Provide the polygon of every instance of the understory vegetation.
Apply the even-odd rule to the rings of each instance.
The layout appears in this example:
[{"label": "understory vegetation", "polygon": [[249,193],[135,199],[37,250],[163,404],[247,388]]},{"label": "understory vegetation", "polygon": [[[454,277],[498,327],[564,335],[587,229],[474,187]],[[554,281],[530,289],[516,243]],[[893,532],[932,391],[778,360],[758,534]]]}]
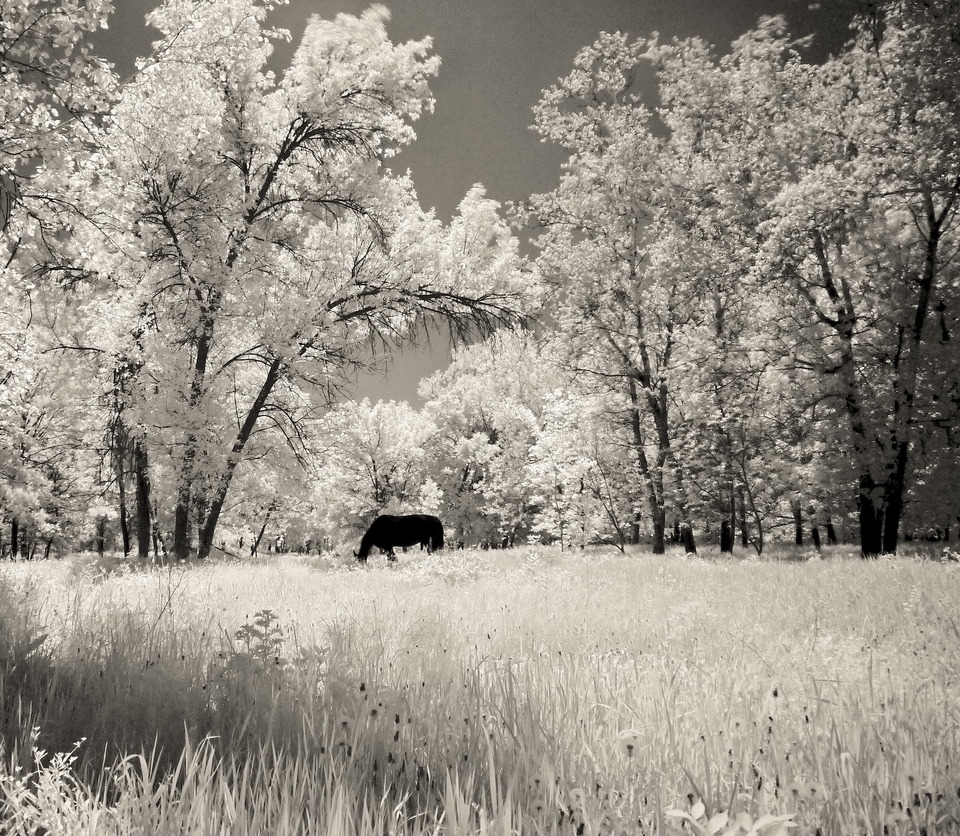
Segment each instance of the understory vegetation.
[{"label": "understory vegetation", "polygon": [[824,548],[823,559],[767,561],[653,556],[647,553],[524,547],[492,552],[474,550],[403,554],[396,565],[377,558],[361,570],[345,561],[277,555],[260,562],[187,564],[158,570],[87,558],[0,565],[0,823],[2,833],[125,834],[399,834],[408,833],[735,834],[948,833],[960,828],[960,692],[960,574],[954,562],[902,558],[863,562],[855,548]]}]

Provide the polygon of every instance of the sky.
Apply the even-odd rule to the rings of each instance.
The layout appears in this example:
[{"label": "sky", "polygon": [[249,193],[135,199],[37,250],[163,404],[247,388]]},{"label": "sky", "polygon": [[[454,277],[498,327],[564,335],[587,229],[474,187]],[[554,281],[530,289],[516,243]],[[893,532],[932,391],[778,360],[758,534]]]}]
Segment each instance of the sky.
[{"label": "sky", "polygon": [[[410,171],[423,207],[434,207],[441,219],[448,220],[469,187],[482,182],[489,196],[503,203],[523,201],[531,194],[549,191],[557,184],[563,155],[532,132],[532,110],[543,90],[570,71],[576,52],[593,42],[601,31],[621,31],[640,38],[659,31],[661,40],[697,35],[724,51],[735,38],[752,28],[763,15],[784,14],[793,36],[815,35],[809,55],[815,61],[838,51],[849,36],[849,22],[862,0],[616,0],[385,0],[392,17],[387,30],[394,42],[431,36],[442,67],[430,86],[436,100],[434,113],[425,115],[416,125],[417,141],[388,163],[396,171]],[[356,396],[419,403],[416,386],[422,376],[449,363],[450,349],[445,337],[434,337],[428,345],[408,348],[394,357],[386,374],[367,376],[358,381]],[[135,57],[147,53],[156,32],[146,27],[144,17],[160,0],[116,0],[109,30],[97,39],[100,52],[114,62],[122,78],[132,73]],[[371,4],[362,0],[293,0],[273,13],[268,23],[291,30],[292,44],[278,44],[270,63],[281,73],[311,16],[331,17],[340,12],[359,14]],[[653,98],[652,74],[645,94]]]}]

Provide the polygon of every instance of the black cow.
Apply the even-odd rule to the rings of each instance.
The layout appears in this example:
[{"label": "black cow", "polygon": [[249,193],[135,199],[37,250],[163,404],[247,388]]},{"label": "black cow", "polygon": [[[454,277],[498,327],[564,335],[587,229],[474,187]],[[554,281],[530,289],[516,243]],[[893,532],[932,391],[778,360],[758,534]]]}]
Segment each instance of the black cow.
[{"label": "black cow", "polygon": [[390,561],[396,560],[394,547],[405,547],[417,544],[427,548],[428,552],[442,548],[444,544],[443,526],[440,520],[435,516],[419,514],[401,516],[380,515],[373,521],[361,540],[359,551],[355,553],[359,562],[364,563],[374,545],[386,552]]}]

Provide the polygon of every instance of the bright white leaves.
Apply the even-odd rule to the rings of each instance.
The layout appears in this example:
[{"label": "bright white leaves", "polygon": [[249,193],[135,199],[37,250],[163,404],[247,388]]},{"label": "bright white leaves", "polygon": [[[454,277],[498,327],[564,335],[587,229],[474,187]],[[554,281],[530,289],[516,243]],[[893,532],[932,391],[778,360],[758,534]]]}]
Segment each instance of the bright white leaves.
[{"label": "bright white leaves", "polygon": [[588,487],[594,463],[589,419],[578,395],[556,392],[546,399],[536,439],[530,450],[526,471],[528,496],[536,510],[533,516],[532,530],[548,542],[554,539],[563,547],[573,545],[582,547],[592,540],[595,532],[590,524],[591,496]]},{"label": "bright white leaves", "polygon": [[434,479],[445,495],[445,517],[452,529],[461,533],[469,542],[498,541],[524,529],[528,523],[529,493],[527,474],[531,446],[535,443],[540,426],[540,415],[546,394],[561,386],[562,375],[549,356],[530,335],[502,332],[483,342],[456,350],[451,365],[421,382],[420,393],[427,401],[424,410],[438,426],[434,446],[435,464]]},{"label": "bright white leaves", "polygon": [[701,799],[693,801],[688,811],[675,809],[665,812],[669,819],[681,820],[683,828],[668,823],[668,832],[680,834],[691,831],[699,836],[789,836],[790,829],[798,826],[794,820],[794,814],[765,814],[755,819],[748,813],[740,811],[734,818],[727,811],[719,811],[708,817],[706,807]]},{"label": "bright white leaves", "polygon": [[438,501],[435,484],[430,477],[431,445],[437,427],[427,414],[418,412],[405,402],[378,402],[372,405],[365,399],[359,402],[341,404],[324,419],[322,435],[329,442],[329,448],[317,455],[314,475],[314,494],[317,522],[328,531],[349,536],[350,526],[359,527],[377,512],[406,513],[423,509],[422,500]]},{"label": "bright white leaves", "polygon": [[221,496],[258,421],[297,442],[297,426],[313,397],[344,376],[373,336],[395,343],[410,338],[426,316],[446,317],[465,330],[472,322],[516,321],[535,300],[522,278],[516,242],[496,215],[496,205],[473,193],[450,230],[421,210],[410,181],[383,173],[382,159],[415,137],[410,123],[433,105],[427,83],[439,66],[427,40],[395,45],[386,36],[387,11],[377,6],[360,17],[312,18],[291,64],[278,84],[266,67],[272,39],[283,35],[263,28],[267,4],[248,0],[169,1],[149,16],[162,35],[135,78],[125,86],[91,156],[77,156],[82,175],[71,180],[72,197],[86,208],[66,245],[77,265],[94,276],[102,294],[85,305],[87,341],[124,364],[135,358],[137,371],[130,387],[159,464],[179,480],[181,506],[192,484]]},{"label": "bright white leaves", "polygon": [[91,114],[101,113],[116,84],[108,63],[93,56],[86,40],[91,33],[104,26],[112,4],[103,0],[0,0],[0,235],[0,454],[0,507],[21,526],[21,533],[33,538],[78,533],[68,530],[94,489],[92,445],[100,442],[104,426],[89,390],[80,383],[71,360],[50,352],[50,336],[42,326],[55,321],[61,334],[70,334],[70,307],[31,272],[49,245],[56,244],[63,230],[52,223],[45,240],[34,218],[45,208],[50,192],[72,176],[69,165],[71,153],[87,140]]},{"label": "bright white leaves", "polygon": [[90,33],[105,27],[108,14],[113,9],[109,0],[69,0],[62,2],[47,0],[3,0],[0,4],[0,56],[0,137],[4,154],[27,150],[36,138],[18,131],[17,127],[47,128],[58,122],[54,109],[59,106],[73,111],[86,110],[101,100],[99,87],[109,88],[114,81],[105,62],[93,57],[85,40]]},{"label": "bright white leaves", "polygon": [[[630,43],[625,35],[603,33],[594,44],[581,50],[575,58],[573,71],[556,85],[545,91],[541,100],[534,109],[536,127],[543,137],[577,154],[593,155],[606,147],[611,134],[618,134],[611,120],[621,120],[629,115],[639,125],[648,115],[630,90],[637,66],[649,45],[641,40]],[[629,104],[629,108],[618,113],[610,106],[618,102]],[[578,101],[579,107],[571,107],[571,101]],[[572,161],[565,167],[574,169]]]},{"label": "bright white leaves", "polygon": [[[863,28],[858,44],[820,66],[803,62],[803,42],[791,40],[782,18],[769,18],[735,42],[724,57],[698,39],[662,45],[608,34],[578,56],[573,72],[545,93],[536,115],[540,134],[571,151],[561,184],[552,194],[533,198],[534,212],[545,223],[538,266],[562,290],[557,320],[582,369],[610,382],[632,363],[647,394],[659,383],[669,388],[669,456],[682,458],[708,509],[729,503],[731,472],[749,486],[751,470],[819,505],[824,500],[816,486],[831,480],[829,505],[850,507],[836,486],[849,478],[850,459],[879,476],[893,467],[862,442],[853,457],[843,404],[859,400],[857,420],[882,427],[892,413],[900,416],[900,436],[907,439],[916,416],[903,406],[913,399],[937,415],[944,399],[934,388],[956,379],[956,368],[933,343],[950,337],[959,273],[944,255],[955,247],[960,103],[947,80],[960,75],[960,57],[948,22],[957,18],[941,3],[897,3],[885,9],[886,23],[876,43]],[[631,73],[644,71],[648,58],[659,80],[659,119],[668,130],[652,133],[649,114],[630,92]],[[941,318],[925,315],[924,284]],[[887,429],[869,430],[860,436],[884,439]],[[649,447],[654,421],[642,427]],[[917,321],[924,330],[909,341]]]},{"label": "bright white leaves", "polygon": [[486,198],[483,186],[475,185],[468,192],[459,205],[440,250],[440,260],[436,284],[438,288],[452,295],[483,298],[503,312],[505,323],[511,310],[530,312],[537,310],[541,301],[539,284],[520,257],[518,241],[500,214],[500,203]]},{"label": "bright white leaves", "polygon": [[[115,86],[115,79],[107,62],[93,56],[85,39],[89,34],[105,26],[111,7],[109,0],[0,0],[0,230],[16,215],[14,204],[42,190],[47,177],[62,178],[70,176],[62,170],[61,157],[69,147],[86,137],[86,115],[100,111]],[[19,179],[29,171],[32,183]],[[17,237],[27,233],[27,229],[16,229]]]},{"label": "bright white leaves", "polygon": [[[78,186],[96,204],[95,226],[80,225],[78,253],[92,268],[117,277],[156,275],[151,281],[162,296],[179,296],[193,284],[217,289],[222,304],[239,303],[238,316],[265,311],[268,343],[289,354],[282,344],[303,334],[303,323],[294,321],[290,329],[276,321],[279,311],[302,313],[304,298],[329,299],[341,284],[336,278],[374,238],[372,225],[350,215],[375,209],[379,188],[376,152],[387,143],[399,144],[413,136],[398,124],[419,114],[430,101],[425,79],[436,70],[436,61],[425,56],[427,42],[393,47],[386,38],[382,10],[354,20],[342,15],[333,23],[313,20],[280,89],[264,69],[273,34],[261,28],[266,7],[252,2],[228,3],[212,0],[202,3],[168,2],[149,16],[163,36],[136,79],[126,86],[102,142],[102,150],[84,162],[85,174]],[[193,316],[188,292],[180,320],[189,330]]]},{"label": "bright white leaves", "polygon": [[440,58],[427,55],[432,43],[430,38],[398,45],[389,42],[385,26],[390,14],[384,6],[374,5],[359,17],[341,14],[331,21],[315,17],[308,24],[301,43],[282,85],[289,110],[329,128],[338,127],[330,138],[331,145],[343,141],[354,143],[358,138],[373,150],[389,154],[416,137],[410,124],[433,105],[427,82],[439,70]]}]

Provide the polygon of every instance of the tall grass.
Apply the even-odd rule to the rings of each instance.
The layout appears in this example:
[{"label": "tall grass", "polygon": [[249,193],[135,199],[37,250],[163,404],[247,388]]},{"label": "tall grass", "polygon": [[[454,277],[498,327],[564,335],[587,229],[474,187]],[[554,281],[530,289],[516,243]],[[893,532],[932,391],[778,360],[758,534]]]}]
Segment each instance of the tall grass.
[{"label": "tall grass", "polygon": [[262,564],[220,564],[98,574],[81,560],[0,566],[1,828],[12,833],[352,833],[781,833],[792,823],[804,834],[960,832],[960,641],[960,573],[956,566],[916,561],[831,560],[774,563],[525,548],[493,553],[467,551],[403,556],[396,567],[377,560],[366,569],[282,557]]}]

